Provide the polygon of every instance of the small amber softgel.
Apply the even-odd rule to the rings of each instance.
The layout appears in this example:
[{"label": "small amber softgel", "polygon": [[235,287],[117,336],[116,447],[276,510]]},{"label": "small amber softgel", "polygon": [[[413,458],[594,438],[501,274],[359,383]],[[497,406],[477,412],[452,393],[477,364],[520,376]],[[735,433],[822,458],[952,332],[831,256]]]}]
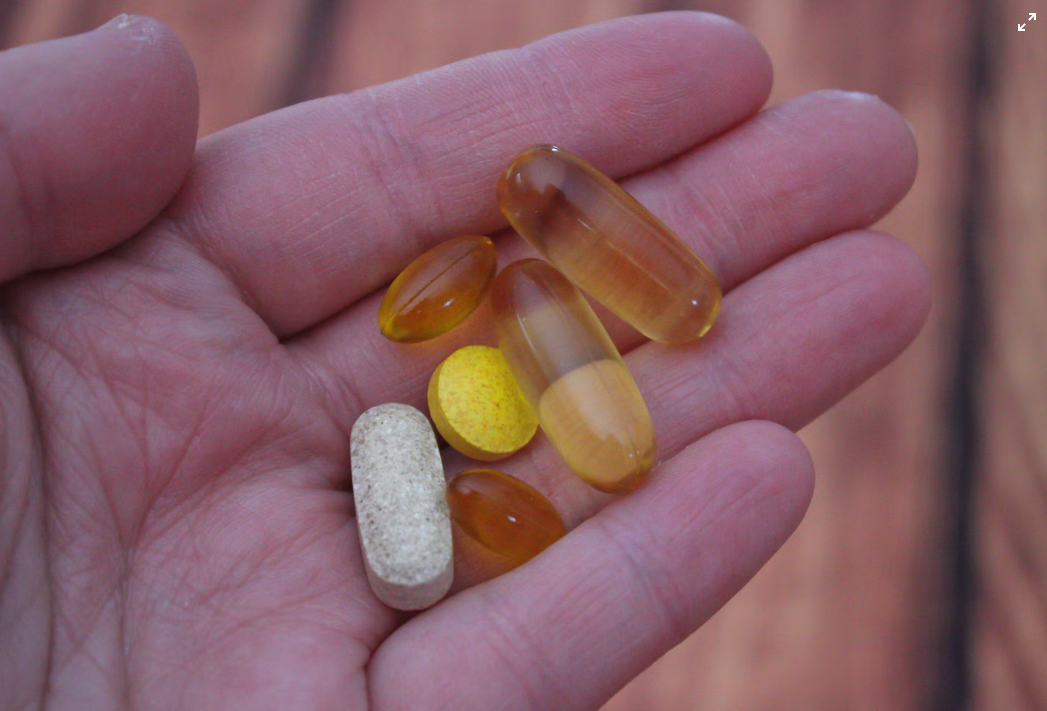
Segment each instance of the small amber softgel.
[{"label": "small amber softgel", "polygon": [[423,341],[442,335],[463,321],[481,302],[489,289],[496,270],[497,254],[491,239],[478,235],[468,235],[446,241],[424,253],[409,264],[391,284],[379,308],[378,320],[381,333],[393,341],[411,343]]},{"label": "small amber softgel", "polygon": [[572,282],[652,340],[667,343],[692,341],[707,333],[720,309],[721,289],[714,274],[691,249],[662,222],[604,174],[578,156],[558,146],[540,145],[526,149],[514,158],[500,180],[497,189],[500,208],[515,230]]},{"label": "small amber softgel", "polygon": [[486,548],[519,564],[530,560],[566,534],[564,522],[552,504],[537,490],[521,480],[496,470],[479,469],[462,472],[454,477],[448,485],[447,498],[452,519],[470,537]]}]

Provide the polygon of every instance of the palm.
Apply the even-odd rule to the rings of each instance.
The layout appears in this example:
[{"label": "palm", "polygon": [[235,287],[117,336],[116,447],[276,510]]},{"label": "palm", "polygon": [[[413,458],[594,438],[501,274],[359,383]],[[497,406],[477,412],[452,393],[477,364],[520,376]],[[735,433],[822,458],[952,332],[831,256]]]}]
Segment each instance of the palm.
[{"label": "palm", "polygon": [[[798,428],[895,355],[914,334],[926,309],[923,274],[904,248],[880,235],[841,232],[866,226],[900,198],[912,177],[911,138],[882,104],[834,95],[807,97],[760,116],[700,151],[693,146],[743,120],[763,101],[768,87],[765,59],[739,29],[692,16],[667,15],[546,44],[519,57],[484,58],[453,74],[297,108],[218,135],[201,146],[188,182],[172,205],[145,229],[108,253],[64,269],[27,276],[7,286],[2,380],[5,450],[0,535],[5,551],[0,623],[19,631],[0,640],[16,707],[47,695],[56,708],[127,704],[150,708],[374,708],[488,706],[586,708],[598,703],[712,613],[774,551],[798,520],[810,493],[809,465],[792,437],[773,425],[738,422],[764,418]],[[621,175],[654,168],[627,184],[706,255],[731,292],[718,328],[699,346],[665,350],[616,325],[611,328],[651,405],[664,462],[649,485],[609,507],[545,554],[513,573],[460,593],[410,621],[376,602],[363,577],[348,484],[347,432],[362,409],[389,400],[420,405],[431,368],[456,346],[490,337],[482,313],[432,345],[403,349],[379,339],[374,322],[377,292],[419,248],[460,232],[490,232],[500,226],[492,202],[494,175],[513,150],[554,135]],[[547,492],[573,528],[608,503],[565,473],[546,443],[540,440],[504,466]],[[527,97],[536,66],[583,61],[611,37],[622,51],[544,105]],[[709,52],[731,55],[744,76],[687,74]],[[519,96],[511,116],[499,109],[507,88],[483,96],[491,77],[512,69]],[[651,59],[651,36],[687,44],[683,56]],[[452,102],[471,94],[477,119],[462,118]],[[503,261],[525,253],[521,243],[502,238]],[[611,119],[623,107],[646,114],[643,122]],[[711,175],[720,181],[710,197],[693,188]],[[455,135],[464,122],[487,133]],[[748,166],[764,159],[762,177]]]},{"label": "palm", "polygon": [[[390,631],[394,617],[370,596],[359,572],[350,494],[343,487],[348,464],[345,441],[325,411],[320,392],[254,313],[233,303],[228,291],[177,279],[167,280],[132,263],[129,254],[166,238],[148,231],[118,253],[98,259],[89,270],[57,274],[13,290],[14,341],[21,352],[41,424],[35,438],[43,453],[48,496],[42,522],[50,528],[49,559],[60,623],[55,630],[57,649],[68,649],[68,658],[59,660],[63,674],[81,674],[101,656],[126,665],[126,678],[108,680],[143,692],[174,685],[188,705],[199,707],[198,692],[210,694],[276,672],[303,692],[328,678],[358,692],[368,652]],[[74,316],[59,306],[62,299],[80,304]],[[245,654],[253,659],[248,668],[235,668]],[[7,421],[27,419],[27,414],[12,412]]]}]

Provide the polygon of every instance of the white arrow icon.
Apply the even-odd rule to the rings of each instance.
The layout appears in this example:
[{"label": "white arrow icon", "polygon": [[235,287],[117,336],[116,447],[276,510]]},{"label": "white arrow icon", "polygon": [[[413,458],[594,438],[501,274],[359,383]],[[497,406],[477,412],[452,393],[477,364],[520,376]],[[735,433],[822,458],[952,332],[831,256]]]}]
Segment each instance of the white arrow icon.
[{"label": "white arrow icon", "polygon": [[1018,31],[1025,31],[1025,23],[1020,23],[1018,26]]},{"label": "white arrow icon", "polygon": [[1037,18],[1037,14],[1034,12],[1029,14],[1029,20],[1035,21]]}]

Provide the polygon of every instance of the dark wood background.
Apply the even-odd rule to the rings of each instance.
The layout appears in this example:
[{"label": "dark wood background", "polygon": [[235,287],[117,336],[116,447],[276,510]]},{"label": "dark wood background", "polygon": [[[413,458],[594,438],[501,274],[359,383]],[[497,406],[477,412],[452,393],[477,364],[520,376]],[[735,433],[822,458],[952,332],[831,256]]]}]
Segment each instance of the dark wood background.
[{"label": "dark wood background", "polygon": [[811,510],[795,536],[749,586],[707,625],[623,690],[605,709],[654,711],[762,709],[774,710],[1047,709],[1047,191],[1047,15],[1028,22],[1028,12],[1047,10],[1045,0],[709,0],[60,0],[0,0],[0,48],[92,29],[122,11],[149,14],[166,22],[185,40],[196,62],[202,91],[202,135],[296,101],[351,90],[614,16],[670,9],[703,9],[741,20],[765,43],[776,66],[775,102],[813,89],[835,87],[876,93],[899,109],[916,128],[921,166],[914,190],[880,226],[909,240],[929,265],[936,283],[936,303],[924,333],[902,358],[803,432],[818,467],[818,487]]}]

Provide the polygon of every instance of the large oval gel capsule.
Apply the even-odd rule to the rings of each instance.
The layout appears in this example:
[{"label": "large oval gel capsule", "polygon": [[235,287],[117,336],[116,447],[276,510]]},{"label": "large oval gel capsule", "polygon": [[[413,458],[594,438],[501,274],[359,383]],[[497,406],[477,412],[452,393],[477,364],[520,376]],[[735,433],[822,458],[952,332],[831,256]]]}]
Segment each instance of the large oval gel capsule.
[{"label": "large oval gel capsule", "polygon": [[490,293],[500,348],[522,391],[537,414],[542,429],[570,468],[589,484],[603,491],[622,492],[641,484],[654,461],[655,443],[653,426],[646,405],[626,365],[587,301],[563,275],[542,260],[530,259],[509,264],[496,278]]},{"label": "large oval gel capsule", "polygon": [[574,283],[650,339],[665,343],[687,342],[701,337],[713,324],[720,308],[721,290],[713,272],[668,227],[610,179],[576,155],[558,146],[540,145],[522,151],[512,161],[498,183],[498,204],[514,229]]},{"label": "large oval gel capsule", "polygon": [[447,332],[467,317],[479,304],[487,293],[496,270],[497,254],[492,241],[485,236],[467,235],[440,243],[411,262],[391,284],[379,308],[378,319],[381,333],[393,341],[413,343],[431,339]]}]

